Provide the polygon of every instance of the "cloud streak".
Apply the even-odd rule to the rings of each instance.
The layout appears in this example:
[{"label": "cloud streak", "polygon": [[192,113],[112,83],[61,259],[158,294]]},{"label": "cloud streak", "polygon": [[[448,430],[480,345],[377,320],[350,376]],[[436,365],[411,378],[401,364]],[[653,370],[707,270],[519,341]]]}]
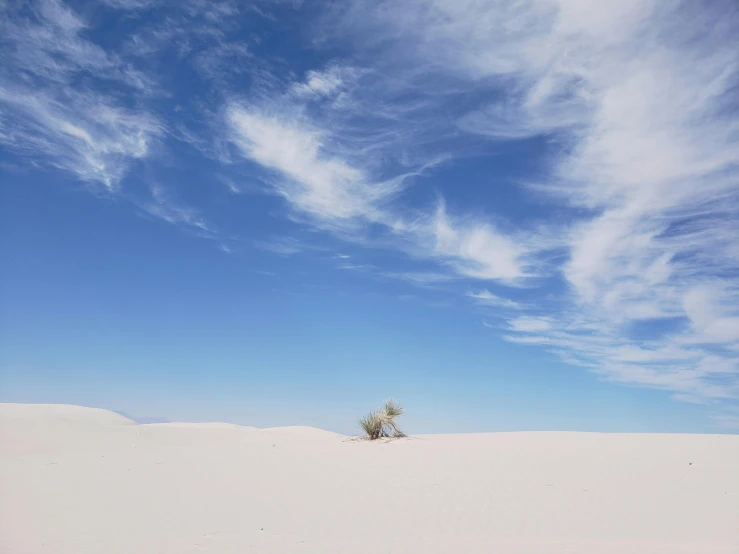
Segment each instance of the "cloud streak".
[{"label": "cloud streak", "polygon": [[154,86],[146,76],[85,38],[83,34],[88,25],[74,12],[57,0],[44,0],[33,5],[30,16],[8,7],[3,13],[2,28],[9,46],[2,75],[7,84],[0,86],[0,104],[4,107],[0,124],[0,139],[5,145],[39,161],[70,171],[80,179],[113,190],[133,162],[148,156],[154,143],[164,132],[163,124],[153,114],[123,106],[115,97],[97,91],[97,87],[74,87],[75,81],[89,76],[102,82],[111,82],[140,94],[152,93]]},{"label": "cloud streak", "polygon": [[[739,234],[739,123],[734,96],[739,79],[739,41],[735,32],[739,17],[728,3],[701,4],[633,0],[587,6],[573,0],[498,1],[486,3],[437,0],[353,4],[338,16],[342,32],[371,43],[388,56],[395,53],[421,73],[443,75],[465,94],[484,98],[456,120],[460,130],[497,142],[539,138],[554,140],[547,174],[528,184],[529,193],[583,214],[566,227],[553,228],[567,254],[557,268],[569,289],[566,304],[545,320],[527,317],[509,321],[510,341],[545,346],[569,361],[589,368],[611,380],[669,390],[681,398],[704,401],[736,399],[739,393],[736,279],[739,261],[734,245]],[[467,269],[469,277],[520,276],[518,245],[487,241],[480,252],[509,252],[507,264],[496,263],[496,274]],[[634,329],[647,322],[658,337],[640,338]],[[420,85],[411,79],[406,86],[417,91]],[[448,98],[452,85],[442,91]]]},{"label": "cloud streak", "polygon": [[293,206],[316,221],[339,224],[362,218],[371,221],[380,221],[383,217],[380,208],[381,204],[400,190],[401,181],[397,179],[383,182],[372,182],[362,170],[351,165],[342,159],[325,152],[325,136],[322,131],[297,120],[286,120],[277,115],[252,110],[232,104],[226,111],[226,117],[232,131],[231,138],[246,157],[284,177],[276,183],[276,191]]},{"label": "cloud streak", "polygon": [[66,91],[57,98],[50,97],[40,92],[30,93],[24,90],[11,90],[0,88],[0,102],[9,108],[7,118],[2,123],[2,134],[0,138],[6,145],[27,155],[73,173],[81,180],[104,185],[109,191],[113,191],[133,161],[147,157],[154,141],[164,132],[157,118],[145,113],[139,113],[119,107],[96,95]]},{"label": "cloud streak", "polygon": [[284,198],[296,213],[321,229],[337,232],[346,239],[367,241],[367,234],[372,227],[378,228],[389,237],[384,244],[393,244],[421,259],[436,259],[461,276],[487,280],[498,280],[512,284],[526,276],[524,257],[527,248],[499,232],[492,224],[483,221],[455,219],[448,214],[443,202],[439,202],[435,211],[409,219],[395,200],[404,191],[415,172],[398,174],[382,180],[373,178],[371,170],[350,162],[355,156],[345,156],[346,144],[334,144],[337,138],[308,119],[302,107],[287,94],[278,107],[268,110],[243,103],[233,103],[226,109],[225,116],[231,139],[245,157],[274,173],[272,184],[276,193]]}]

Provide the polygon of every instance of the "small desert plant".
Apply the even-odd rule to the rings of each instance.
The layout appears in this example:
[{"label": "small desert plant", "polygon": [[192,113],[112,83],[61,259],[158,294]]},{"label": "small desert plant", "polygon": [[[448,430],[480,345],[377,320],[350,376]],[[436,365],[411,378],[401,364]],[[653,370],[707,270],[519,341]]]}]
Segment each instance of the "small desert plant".
[{"label": "small desert plant", "polygon": [[384,437],[404,437],[405,435],[400,429],[394,419],[404,413],[402,406],[392,400],[387,400],[384,405],[359,419],[359,423],[369,439],[373,440]]}]

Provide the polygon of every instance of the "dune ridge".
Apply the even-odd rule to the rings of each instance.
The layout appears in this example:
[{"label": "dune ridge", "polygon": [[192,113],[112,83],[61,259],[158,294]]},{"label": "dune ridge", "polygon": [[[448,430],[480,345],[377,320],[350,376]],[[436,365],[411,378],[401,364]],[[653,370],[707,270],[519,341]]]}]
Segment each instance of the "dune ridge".
[{"label": "dune ridge", "polygon": [[204,552],[223,554],[303,552],[308,553],[482,553],[541,554],[557,552],[576,554],[737,554],[739,548],[739,436],[570,433],[510,433],[428,435],[371,444],[314,428],[294,427],[264,429],[228,424],[138,424],[113,412],[76,406],[0,404],[0,552],[74,554],[149,552],[163,553]]}]

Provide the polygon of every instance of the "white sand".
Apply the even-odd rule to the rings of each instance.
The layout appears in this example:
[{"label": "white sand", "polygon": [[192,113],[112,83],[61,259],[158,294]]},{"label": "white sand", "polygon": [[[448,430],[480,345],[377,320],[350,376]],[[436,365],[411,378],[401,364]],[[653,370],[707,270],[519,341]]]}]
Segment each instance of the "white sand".
[{"label": "white sand", "polygon": [[560,433],[509,433],[426,436],[384,443],[352,441],[330,432],[300,427],[262,430],[225,424],[170,424],[138,425],[112,412],[69,406],[0,404],[0,552],[11,554],[49,553],[58,554],[272,553],[357,554],[532,554],[536,553],[621,554],[739,553],[739,436]]}]

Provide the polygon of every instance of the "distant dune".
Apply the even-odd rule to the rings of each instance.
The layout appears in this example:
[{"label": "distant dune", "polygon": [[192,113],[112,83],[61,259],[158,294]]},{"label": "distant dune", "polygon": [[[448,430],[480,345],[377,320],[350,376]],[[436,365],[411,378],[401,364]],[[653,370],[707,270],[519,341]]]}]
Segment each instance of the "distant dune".
[{"label": "distant dune", "polygon": [[321,430],[303,427],[260,429],[227,424],[138,424],[114,412],[73,406],[0,404],[0,552],[11,554],[173,554],[204,552],[222,554],[272,553],[351,554],[739,554],[739,436],[719,435],[554,433],[504,433],[422,436],[385,442],[359,441]]}]

